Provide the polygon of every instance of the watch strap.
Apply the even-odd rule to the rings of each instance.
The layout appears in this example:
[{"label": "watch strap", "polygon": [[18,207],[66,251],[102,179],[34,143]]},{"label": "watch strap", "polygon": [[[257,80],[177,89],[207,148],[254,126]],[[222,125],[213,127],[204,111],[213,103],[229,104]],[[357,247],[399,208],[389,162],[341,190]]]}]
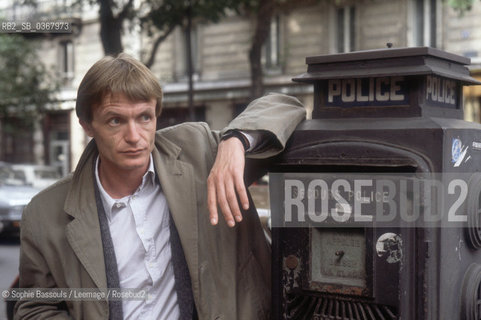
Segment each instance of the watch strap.
[{"label": "watch strap", "polygon": [[237,130],[230,130],[226,132],[221,136],[221,141],[226,140],[230,138],[234,137],[238,138],[241,142],[243,146],[245,151],[246,151],[250,148],[250,144],[249,141],[246,136],[239,131]]}]

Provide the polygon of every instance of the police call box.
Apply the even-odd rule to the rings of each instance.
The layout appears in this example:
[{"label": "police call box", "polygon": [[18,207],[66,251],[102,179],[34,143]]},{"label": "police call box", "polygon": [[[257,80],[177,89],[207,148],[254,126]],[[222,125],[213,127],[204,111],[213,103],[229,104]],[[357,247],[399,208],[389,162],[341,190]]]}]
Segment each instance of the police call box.
[{"label": "police call box", "polygon": [[463,86],[481,84],[469,75],[470,59],[432,48],[423,47],[363,51],[306,58],[307,72],[293,79],[314,85],[314,106],[312,118],[300,124],[290,139],[285,150],[270,169],[270,196],[272,221],[273,281],[273,319],[445,319],[454,320],[479,319],[481,278],[481,125],[463,121]]}]

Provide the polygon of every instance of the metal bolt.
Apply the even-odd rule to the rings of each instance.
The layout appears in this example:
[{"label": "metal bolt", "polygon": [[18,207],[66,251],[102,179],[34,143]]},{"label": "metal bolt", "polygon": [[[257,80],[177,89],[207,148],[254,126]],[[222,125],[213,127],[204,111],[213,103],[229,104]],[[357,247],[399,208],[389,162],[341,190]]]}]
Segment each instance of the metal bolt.
[{"label": "metal bolt", "polygon": [[296,269],[299,263],[299,261],[297,257],[293,255],[289,255],[286,259],[285,262],[286,266],[290,269],[292,270]]}]

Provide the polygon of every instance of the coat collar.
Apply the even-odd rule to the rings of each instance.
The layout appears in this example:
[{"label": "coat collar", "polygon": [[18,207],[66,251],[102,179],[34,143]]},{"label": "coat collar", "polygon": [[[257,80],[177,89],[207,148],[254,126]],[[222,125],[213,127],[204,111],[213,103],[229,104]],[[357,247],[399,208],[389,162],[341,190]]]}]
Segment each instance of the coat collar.
[{"label": "coat collar", "polygon": [[[67,195],[64,207],[65,212],[74,218],[66,227],[67,240],[80,261],[99,288],[107,288],[103,250],[94,192],[94,179],[93,164],[98,153],[95,141],[91,140],[85,149],[75,170],[71,187]],[[155,169],[165,196],[174,222],[179,233],[195,292],[198,287],[198,239],[197,202],[193,166],[178,159],[181,154],[181,148],[160,134],[156,134],[155,147],[152,153]]]}]

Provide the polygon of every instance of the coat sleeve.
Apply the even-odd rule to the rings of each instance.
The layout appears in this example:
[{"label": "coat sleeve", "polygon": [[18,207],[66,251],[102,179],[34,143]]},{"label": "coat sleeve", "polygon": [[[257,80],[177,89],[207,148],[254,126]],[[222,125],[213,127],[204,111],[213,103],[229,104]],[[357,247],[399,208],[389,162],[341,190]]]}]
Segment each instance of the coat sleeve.
[{"label": "coat sleeve", "polygon": [[263,135],[260,144],[247,154],[248,158],[254,158],[263,159],[274,156],[283,150],[290,136],[300,122],[305,119],[306,113],[304,106],[297,98],[281,94],[276,94],[272,93],[255,100],[248,105],[244,112],[230,122],[228,126],[221,131],[221,135],[228,130],[256,131]]},{"label": "coat sleeve", "polygon": [[[20,262],[20,288],[54,288],[55,284],[45,260],[36,244],[36,240],[31,228],[29,216],[36,212],[30,212],[28,205],[22,216],[21,233]],[[41,301],[27,300],[19,300],[16,304],[15,308],[14,319],[72,319],[63,306],[64,302],[56,300],[45,300]]]}]

